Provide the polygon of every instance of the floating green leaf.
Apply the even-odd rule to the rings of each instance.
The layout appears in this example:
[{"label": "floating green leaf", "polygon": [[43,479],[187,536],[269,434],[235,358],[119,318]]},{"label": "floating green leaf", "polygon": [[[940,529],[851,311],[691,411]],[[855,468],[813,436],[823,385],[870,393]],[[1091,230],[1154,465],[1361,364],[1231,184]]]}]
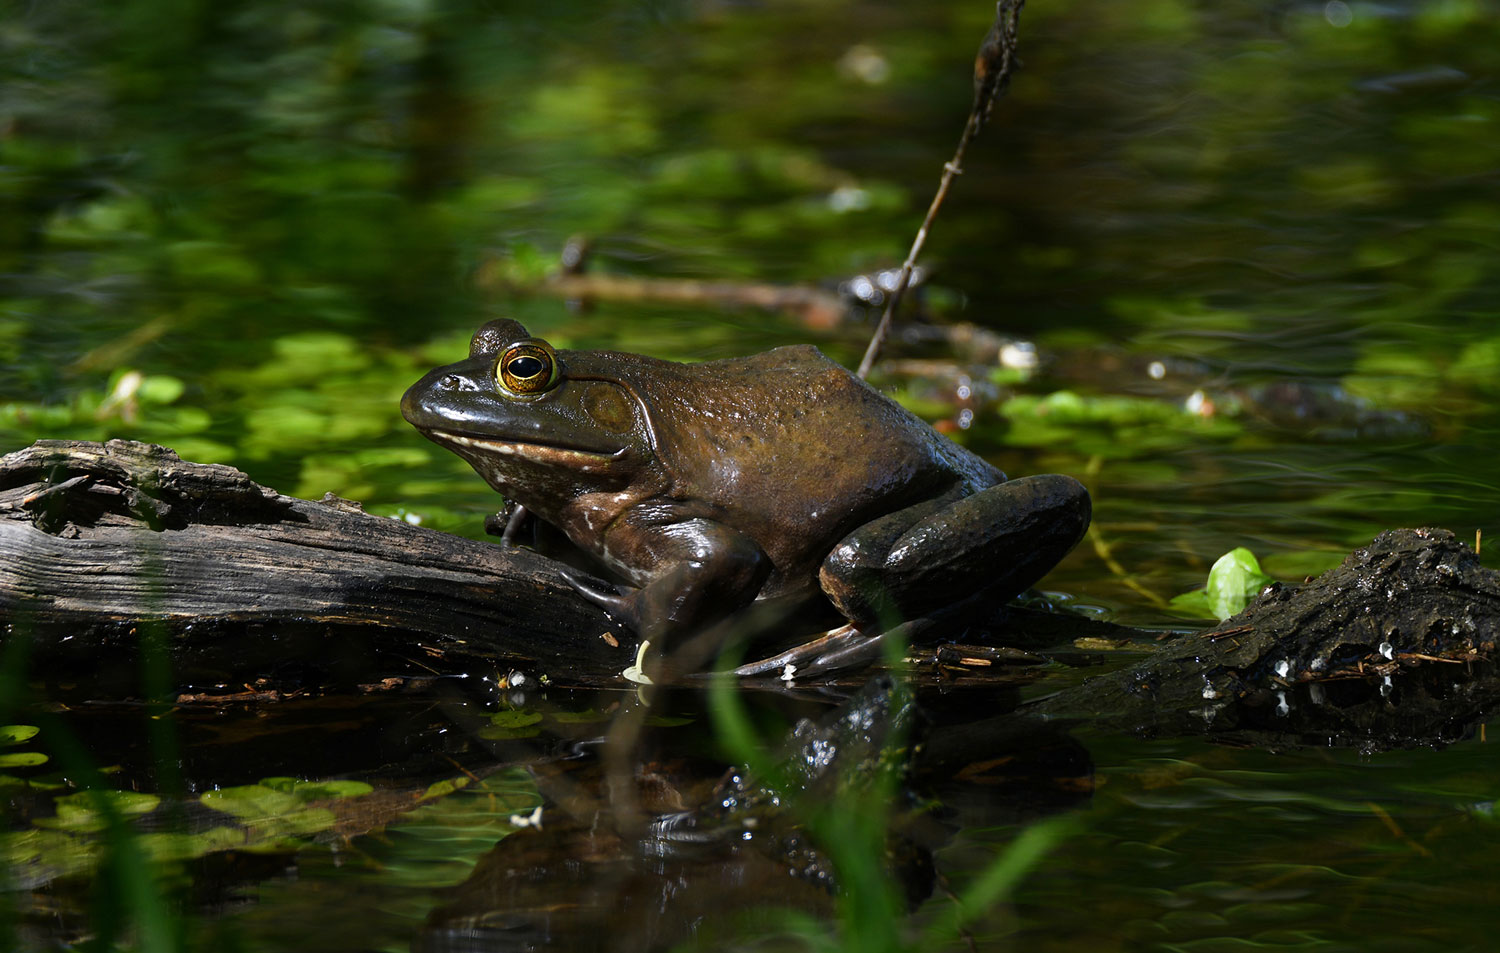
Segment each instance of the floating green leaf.
[{"label": "floating green leaf", "polygon": [[1275,580],[1265,574],[1251,551],[1242,546],[1222,555],[1211,568],[1205,588],[1174,597],[1170,603],[1173,608],[1188,615],[1224,620],[1243,610],[1265,586]]},{"label": "floating green leaf", "polygon": [[481,737],[493,740],[533,737],[540,733],[539,723],[543,720],[543,713],[524,710],[511,710],[498,712],[490,716],[491,725],[479,731]]},{"label": "floating green leaf", "polygon": [[350,780],[333,780],[307,781],[290,777],[272,777],[261,779],[259,786],[283,793],[292,795],[304,802],[363,796],[370,793],[375,789],[366,782]]},{"label": "floating green leaf", "polygon": [[9,745],[22,743],[36,736],[40,730],[37,726],[25,725],[0,725],[0,745]]},{"label": "floating green leaf", "polygon": [[199,799],[204,806],[237,818],[247,828],[244,838],[246,849],[261,850],[275,850],[298,846],[297,838],[330,829],[336,821],[334,813],[326,807],[310,807],[304,797],[257,784],[224,788],[206,793]]},{"label": "floating green leaf", "polygon": [[89,790],[59,797],[54,801],[55,815],[50,818],[37,818],[33,823],[38,827],[67,831],[73,833],[98,833],[108,826],[108,809],[119,816],[130,817],[148,813],[158,806],[160,798],[153,794],[125,791]]},{"label": "floating green leaf", "polygon": [[544,716],[539,712],[524,710],[509,710],[496,713],[490,716],[491,724],[502,727],[520,727],[529,726],[541,722]]},{"label": "floating green leaf", "polygon": [[15,752],[17,753],[0,754],[0,768],[19,767],[30,767],[45,764],[48,760],[48,756],[39,752]]}]

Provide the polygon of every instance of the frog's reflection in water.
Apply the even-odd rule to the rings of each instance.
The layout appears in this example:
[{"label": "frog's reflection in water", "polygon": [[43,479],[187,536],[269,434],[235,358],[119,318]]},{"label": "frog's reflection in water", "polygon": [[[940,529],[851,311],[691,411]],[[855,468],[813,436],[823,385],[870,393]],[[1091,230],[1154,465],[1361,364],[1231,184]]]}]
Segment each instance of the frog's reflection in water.
[{"label": "frog's reflection in water", "polygon": [[[804,718],[787,734],[773,784],[662,747],[636,765],[636,789],[649,821],[638,837],[622,837],[610,811],[598,762],[591,759],[542,767],[535,772],[547,803],[540,826],[529,825],[502,840],[429,916],[412,948],[423,953],[514,949],[654,950],[741,932],[750,924],[773,930],[793,911],[823,919],[832,916],[845,880],[869,880],[839,869],[852,855],[879,868],[897,917],[932,897],[938,876],[933,857],[959,825],[1001,825],[1060,811],[1090,796],[1093,769],[1084,749],[1056,727],[1005,714],[1015,693],[986,689],[983,705],[951,693],[924,707],[893,679],[882,676],[816,719]],[[829,841],[857,829],[870,839],[863,854]],[[806,700],[786,696],[787,707],[806,710]],[[868,826],[844,824],[861,811]]]}]

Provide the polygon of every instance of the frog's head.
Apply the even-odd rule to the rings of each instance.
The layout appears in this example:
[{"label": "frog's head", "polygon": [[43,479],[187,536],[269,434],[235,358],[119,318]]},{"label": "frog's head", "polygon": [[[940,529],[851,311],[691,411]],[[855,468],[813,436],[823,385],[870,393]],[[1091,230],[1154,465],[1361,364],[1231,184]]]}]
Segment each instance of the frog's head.
[{"label": "frog's head", "polygon": [[654,439],[646,412],[626,379],[630,356],[601,352],[560,352],[513,320],[495,320],[483,325],[472,339],[468,359],[433,370],[406,391],[401,403],[403,416],[424,435],[467,460],[492,486],[503,491],[556,478],[573,487],[608,483],[630,474],[651,458]]}]

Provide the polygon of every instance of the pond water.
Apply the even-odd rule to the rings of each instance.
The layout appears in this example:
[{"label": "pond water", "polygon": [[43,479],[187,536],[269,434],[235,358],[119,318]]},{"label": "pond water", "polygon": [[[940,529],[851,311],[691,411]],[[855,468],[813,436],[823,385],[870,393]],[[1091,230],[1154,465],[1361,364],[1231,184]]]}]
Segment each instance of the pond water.
[{"label": "pond water", "polygon": [[[836,289],[899,263],[968,114],[971,60],[994,9],[975,0],[559,0],[545,5],[401,0],[309,5],[126,2],[107,15],[78,0],[5,5],[0,24],[0,450],[44,437],[149,439],[304,498],[332,491],[382,513],[478,538],[497,500],[460,461],[424,441],[399,418],[399,394],[427,368],[459,358],[480,321],[507,314],[562,347],[609,347],[695,361],[810,341],[852,367],[869,333],[868,314],[818,329],[783,311],[603,295],[582,303],[548,291],[546,280],[575,236],[588,242],[587,275]],[[989,329],[1040,360],[1030,372],[940,344],[897,341],[874,381],[1012,473],[1070,472],[1094,493],[1095,531],[1043,584],[1061,602],[1125,624],[1188,629],[1166,600],[1199,586],[1220,553],[1247,546],[1271,576],[1297,582],[1393,525],[1500,533],[1495,453],[1500,424],[1500,86],[1500,5],[1484,0],[1373,3],[1038,0],[1022,14],[1022,70],[970,152],[926,247],[922,319]],[[560,798],[551,765],[590,750],[632,694],[431,692],[399,700],[321,698],[228,709],[80,705],[21,692],[9,657],[0,723],[41,727],[35,740],[7,737],[0,774],[11,820],[3,855],[17,875],[0,904],[0,948],[217,947],[252,950],[529,948],[533,934],[424,932],[472,915],[474,869],[536,804]],[[1038,817],[1069,819],[1019,885],[967,928],[985,950],[1491,950],[1494,759],[1482,725],[1455,726],[1456,744],[1382,752],[1369,742],[1261,751],[1078,729],[1050,784],[982,771],[947,789],[950,829],[935,866],[960,894]],[[953,904],[941,889],[909,919],[848,902],[815,925],[774,920],[699,934],[698,943],[964,948],[964,940],[911,939]],[[703,697],[663,701],[650,755],[663,777],[704,777],[735,759]],[[72,789],[90,780],[157,801],[121,801],[118,812],[149,816],[144,852]],[[746,698],[767,734],[829,706],[815,696]],[[627,948],[632,929],[668,947],[690,937],[644,925],[657,881],[604,944]],[[976,716],[1014,707],[1012,691],[941,702]],[[572,911],[610,908],[584,881],[557,887]],[[147,835],[168,835],[175,804],[200,840],[168,849]],[[737,889],[766,902],[803,902],[749,878]],[[129,857],[156,851],[175,858],[132,880]],[[704,900],[706,875],[679,873],[684,897]],[[1024,690],[1034,696],[1078,674],[1066,670]],[[588,945],[559,927],[556,949]]]}]

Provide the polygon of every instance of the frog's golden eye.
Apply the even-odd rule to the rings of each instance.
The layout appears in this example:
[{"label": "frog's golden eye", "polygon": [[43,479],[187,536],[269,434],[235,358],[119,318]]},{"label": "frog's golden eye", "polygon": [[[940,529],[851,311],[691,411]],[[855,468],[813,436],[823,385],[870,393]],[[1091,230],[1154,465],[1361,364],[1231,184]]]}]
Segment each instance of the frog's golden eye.
[{"label": "frog's golden eye", "polygon": [[497,376],[501,386],[515,395],[532,395],[542,393],[555,385],[560,377],[558,361],[552,349],[543,342],[533,340],[514,344],[503,352],[497,363]]}]

